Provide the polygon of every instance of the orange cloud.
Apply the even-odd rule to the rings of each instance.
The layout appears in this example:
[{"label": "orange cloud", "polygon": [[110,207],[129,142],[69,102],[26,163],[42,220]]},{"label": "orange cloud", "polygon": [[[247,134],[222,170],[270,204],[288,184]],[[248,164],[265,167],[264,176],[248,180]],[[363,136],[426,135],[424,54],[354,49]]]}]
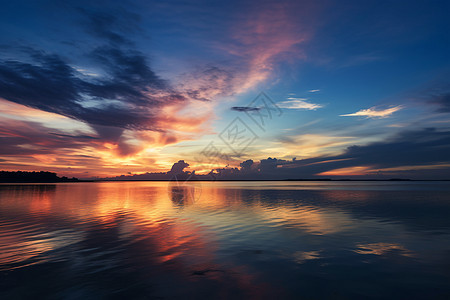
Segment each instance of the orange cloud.
[{"label": "orange cloud", "polygon": [[353,167],[349,167],[336,169],[328,171],[323,172],[316,175],[325,176],[358,176],[365,175],[372,172],[371,168],[366,166],[355,166]]},{"label": "orange cloud", "polygon": [[318,156],[324,156],[333,154],[354,143],[356,137],[346,136],[332,136],[320,134],[300,134],[302,135],[291,136],[284,140],[278,142],[274,142],[274,147],[266,146],[263,151],[264,155],[262,156],[272,155],[279,157],[297,157],[308,158]]},{"label": "orange cloud", "polygon": [[[173,102],[161,107],[154,124],[156,128],[164,128],[164,130],[154,130],[122,129],[111,127],[98,127],[95,132],[91,127],[84,123],[67,117],[18,104],[0,98],[0,137],[2,141],[2,148],[0,152],[1,169],[8,170],[34,170],[38,169],[53,171],[64,175],[84,177],[96,175],[101,176],[119,175],[129,172],[166,171],[178,157],[170,157],[160,165],[154,163],[161,154],[161,148],[187,140],[191,140],[209,130],[208,122],[212,119],[212,105],[208,102],[197,101]],[[106,134],[99,135],[98,130]]]}]

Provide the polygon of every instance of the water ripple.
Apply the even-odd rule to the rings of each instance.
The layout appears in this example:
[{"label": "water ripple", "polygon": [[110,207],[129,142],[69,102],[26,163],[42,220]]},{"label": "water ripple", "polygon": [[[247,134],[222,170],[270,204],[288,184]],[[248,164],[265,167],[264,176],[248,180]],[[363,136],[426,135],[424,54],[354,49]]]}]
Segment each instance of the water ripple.
[{"label": "water ripple", "polygon": [[[439,183],[412,185],[405,183],[314,183],[244,182],[202,183],[201,196],[193,201],[173,201],[184,197],[178,189],[175,196],[164,182],[111,182],[44,185],[0,185],[0,299],[14,298],[22,287],[43,298],[77,298],[91,294],[101,297],[131,295],[135,298],[158,297],[175,298],[185,295],[200,298],[234,294],[238,299],[257,294],[254,289],[260,289],[268,299],[282,291],[288,296],[297,295],[300,288],[306,295],[315,295],[319,282],[322,299],[335,294],[366,297],[359,289],[349,286],[348,282],[372,287],[384,296],[394,286],[406,295],[420,296],[432,291],[440,295],[448,295],[450,239],[450,193]],[[418,279],[423,284],[412,293],[410,289]]]}]

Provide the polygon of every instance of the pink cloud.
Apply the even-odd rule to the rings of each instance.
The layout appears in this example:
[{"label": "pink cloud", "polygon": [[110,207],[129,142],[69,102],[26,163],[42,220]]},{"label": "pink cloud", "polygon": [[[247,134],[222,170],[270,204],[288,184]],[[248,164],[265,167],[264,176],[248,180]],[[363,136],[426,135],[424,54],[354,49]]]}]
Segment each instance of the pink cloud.
[{"label": "pink cloud", "polygon": [[[312,35],[311,16],[315,14],[315,7],[303,5],[302,10],[296,9],[296,3],[258,3],[258,7],[254,8],[248,13],[243,13],[240,17],[240,21],[235,24],[232,29],[231,40],[224,48],[228,52],[236,57],[238,61],[243,62],[246,66],[246,70],[243,70],[240,80],[241,84],[237,91],[238,92],[244,91],[268,79],[276,67],[276,63],[282,60],[299,59],[304,59],[306,56],[303,50],[300,46],[310,39]],[[302,12],[294,14],[293,11]]]}]

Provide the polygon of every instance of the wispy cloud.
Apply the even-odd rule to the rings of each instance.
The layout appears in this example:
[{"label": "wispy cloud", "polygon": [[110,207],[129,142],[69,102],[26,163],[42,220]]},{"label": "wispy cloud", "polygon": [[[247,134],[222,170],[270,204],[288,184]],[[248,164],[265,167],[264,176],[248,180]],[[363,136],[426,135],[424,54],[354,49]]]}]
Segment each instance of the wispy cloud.
[{"label": "wispy cloud", "polygon": [[270,78],[280,60],[305,57],[301,46],[309,40],[312,34],[311,26],[307,22],[312,23],[311,16],[315,14],[313,6],[303,4],[301,16],[291,13],[299,9],[294,2],[278,3],[265,3],[261,3],[247,11],[242,12],[235,16],[237,21],[232,24],[231,35],[221,42],[217,47],[231,54],[237,63],[236,68],[236,79],[235,92],[242,92],[254,87]]},{"label": "wispy cloud", "polygon": [[310,93],[315,93],[321,91],[318,89],[313,89],[308,91]]},{"label": "wispy cloud", "polygon": [[377,109],[376,107],[368,108],[370,109],[365,109],[358,111],[355,113],[340,115],[341,116],[359,116],[369,118],[385,118],[390,116],[394,113],[404,108],[403,107],[402,105],[398,105],[390,108],[384,109]]},{"label": "wispy cloud", "polygon": [[439,94],[433,96],[429,102],[433,104],[435,104],[439,106],[439,109],[436,111],[444,113],[450,112],[450,92],[446,91],[448,92]]},{"label": "wispy cloud", "polygon": [[357,55],[348,58],[347,60],[343,62],[338,64],[341,68],[353,67],[367,64],[375,62],[386,59],[385,57],[378,55],[374,53],[365,53]]},{"label": "wispy cloud", "polygon": [[287,101],[278,102],[277,104],[280,108],[293,109],[294,109],[315,110],[324,107],[321,105],[308,102],[308,99],[304,98],[294,98],[290,97]]}]

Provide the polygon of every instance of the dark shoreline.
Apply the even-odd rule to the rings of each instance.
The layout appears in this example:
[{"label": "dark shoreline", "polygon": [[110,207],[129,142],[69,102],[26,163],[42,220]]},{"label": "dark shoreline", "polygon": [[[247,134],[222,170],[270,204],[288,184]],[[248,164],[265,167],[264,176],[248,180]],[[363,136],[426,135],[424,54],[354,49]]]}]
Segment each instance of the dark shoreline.
[{"label": "dark shoreline", "polygon": [[[308,182],[312,181],[335,182],[427,182],[446,181],[450,181],[450,179],[384,179],[273,179],[275,180],[268,179],[240,180],[225,179],[223,180],[188,180],[194,182],[266,182],[270,181],[283,182],[293,182],[297,181]],[[107,180],[103,179],[99,180],[84,180],[80,179],[77,181],[38,181],[34,182],[18,181],[15,182],[11,181],[0,181],[0,184],[9,184],[7,183],[16,184],[20,183],[27,184],[42,184],[65,183],[73,183],[96,182],[172,182],[175,180],[170,180],[164,179],[156,180]],[[181,182],[185,180],[177,180]]]}]

